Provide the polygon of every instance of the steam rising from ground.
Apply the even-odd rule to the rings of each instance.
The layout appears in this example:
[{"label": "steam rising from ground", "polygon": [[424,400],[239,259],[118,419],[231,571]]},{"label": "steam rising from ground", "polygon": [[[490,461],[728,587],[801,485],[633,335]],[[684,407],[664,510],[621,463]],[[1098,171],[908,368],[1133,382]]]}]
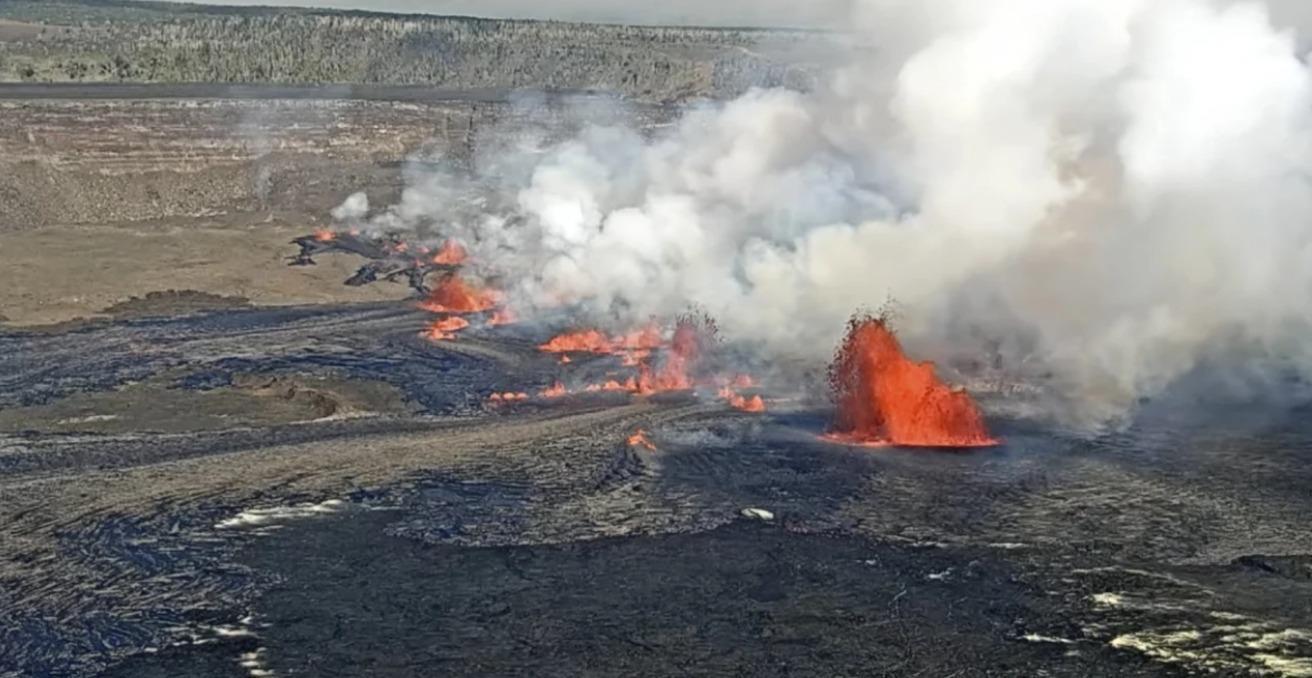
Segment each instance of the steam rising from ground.
[{"label": "steam rising from ground", "polygon": [[[580,303],[594,315],[626,323],[673,314],[695,301],[718,319],[725,336],[757,339],[773,354],[826,359],[853,309],[895,297],[903,310],[900,328],[912,352],[938,358],[972,355],[1012,370],[1038,366],[1092,413],[1108,414],[1160,389],[1218,348],[1307,366],[1308,290],[1312,281],[1309,70],[1296,53],[1294,35],[1273,29],[1263,5],[1199,0],[865,0],[853,18],[862,35],[849,63],[818,93],[756,90],[735,101],[693,108],[674,126],[649,139],[621,125],[592,125],[564,143],[503,149],[480,164],[481,179],[434,172],[419,178],[383,220],[390,226],[440,223],[471,243],[475,256],[503,270],[520,314],[560,303]],[[507,200],[468,198],[479,182]]]}]

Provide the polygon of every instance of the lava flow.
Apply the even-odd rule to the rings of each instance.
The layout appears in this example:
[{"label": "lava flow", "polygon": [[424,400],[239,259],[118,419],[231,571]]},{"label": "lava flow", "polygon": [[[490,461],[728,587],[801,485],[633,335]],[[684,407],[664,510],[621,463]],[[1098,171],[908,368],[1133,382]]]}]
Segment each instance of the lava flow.
[{"label": "lava flow", "polygon": [[760,395],[754,395],[750,397],[746,397],[727,387],[722,387],[719,392],[719,396],[728,402],[731,407],[745,412],[756,413],[760,413],[765,412],[766,408],[764,401]]},{"label": "lava flow", "polygon": [[870,317],[853,317],[848,333],[830,368],[830,383],[838,413],[827,439],[847,443],[920,447],[978,447],[996,445],[997,441],[989,435],[978,407],[965,391],[951,389],[937,378],[933,363],[915,363],[906,357],[896,337],[884,319]]},{"label": "lava flow", "polygon": [[431,312],[460,314],[479,313],[491,309],[500,303],[501,295],[495,291],[472,286],[456,275],[448,275],[436,286],[420,307]]},{"label": "lava flow", "polygon": [[428,338],[435,341],[455,339],[455,333],[468,327],[471,324],[463,318],[456,316],[453,316],[435,321],[426,329],[423,335]]},{"label": "lava flow", "polygon": [[568,394],[568,391],[564,385],[557,380],[553,385],[539,392],[539,396],[545,398],[556,398],[564,396]]},{"label": "lava flow", "polygon": [[644,327],[615,337],[611,337],[596,329],[580,330],[559,335],[538,346],[540,351],[551,353],[590,353],[606,355],[616,354],[622,356],[626,365],[632,366],[649,355],[652,350],[660,348],[663,344],[660,328],[656,324],[652,323]]},{"label": "lava flow", "polygon": [[538,346],[539,351],[553,353],[566,353],[573,352],[609,354],[614,352],[614,344],[607,336],[598,330],[592,329],[558,335],[547,342]]},{"label": "lava flow", "polygon": [[[696,377],[698,363],[717,341],[718,331],[713,320],[703,314],[689,313],[678,320],[671,340],[666,346],[659,326],[653,322],[642,328],[612,337],[596,329],[579,330],[558,335],[537,347],[542,352],[560,354],[559,363],[570,364],[569,353],[586,353],[621,356],[621,367],[637,367],[637,374],[622,380],[613,377],[604,382],[587,385],[580,390],[585,393],[608,392],[625,392],[642,396],[671,391],[691,391],[698,387],[718,383],[723,386],[720,395],[733,407],[748,412],[765,412],[765,402],[759,395],[747,397],[738,393],[734,388],[751,388],[755,384],[749,375],[737,374],[732,380],[722,377],[708,379]],[[540,393],[541,397],[554,398],[570,393],[558,383]],[[654,367],[651,359],[659,349],[661,361]]]},{"label": "lava flow", "polygon": [[632,447],[642,447],[652,451],[657,449],[647,436],[646,431],[639,429],[627,439],[628,445]]}]

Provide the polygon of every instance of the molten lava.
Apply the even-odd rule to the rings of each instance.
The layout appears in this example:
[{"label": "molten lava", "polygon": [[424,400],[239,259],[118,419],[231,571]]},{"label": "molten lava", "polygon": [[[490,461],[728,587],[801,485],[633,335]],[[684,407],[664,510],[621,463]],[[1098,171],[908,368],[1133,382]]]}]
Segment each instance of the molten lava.
[{"label": "molten lava", "polygon": [[841,442],[876,445],[883,444],[922,447],[977,447],[998,444],[987,432],[980,410],[966,392],[950,388],[938,379],[932,362],[916,363],[906,357],[894,334],[883,318],[853,317],[848,333],[830,368],[830,384],[838,411],[829,438]]},{"label": "molten lava", "polygon": [[472,286],[456,275],[451,275],[444,278],[433,290],[425,301],[420,306],[427,310],[438,313],[468,314],[486,311],[500,304],[501,296],[496,291],[479,288]]},{"label": "molten lava", "polygon": [[766,407],[764,401],[760,395],[754,395],[750,397],[746,397],[727,387],[722,387],[719,392],[720,397],[726,400],[731,407],[745,412],[754,413],[762,413],[766,411]]},{"label": "molten lava", "polygon": [[465,262],[468,257],[467,251],[460,243],[454,240],[447,240],[433,257],[433,263],[441,265],[459,265]]},{"label": "molten lava", "polygon": [[539,392],[539,396],[545,398],[556,398],[564,396],[568,393],[567,389],[561,382],[557,381],[551,386]]},{"label": "molten lava", "polygon": [[646,363],[641,363],[637,384],[639,393],[648,394],[663,391],[688,390],[693,388],[694,382],[689,373],[692,367],[701,355],[703,342],[714,337],[714,326],[707,321],[691,316],[681,318],[678,322],[664,363],[659,370],[653,372]]},{"label": "molten lava", "polygon": [[489,398],[490,401],[495,402],[511,402],[527,400],[529,397],[527,393],[519,392],[507,392],[503,393],[493,393]]},{"label": "molten lava", "polygon": [[462,317],[453,316],[438,320],[432,323],[423,334],[428,338],[435,341],[455,339],[455,333],[469,326],[469,322]]},{"label": "molten lava", "polygon": [[538,347],[540,351],[554,353],[582,352],[589,353],[608,354],[614,352],[614,345],[606,335],[595,329],[588,329],[559,335]]},{"label": "molten lava", "polygon": [[[692,313],[679,318],[671,340],[667,344],[663,339],[659,325],[653,322],[642,328],[612,337],[596,329],[579,330],[558,335],[538,347],[540,351],[559,354],[560,364],[571,363],[569,353],[587,353],[619,356],[623,367],[637,368],[637,374],[626,378],[612,376],[605,381],[584,386],[581,390],[586,393],[623,392],[644,396],[667,391],[691,391],[700,385],[719,384],[732,394],[724,396],[734,407],[751,412],[763,412],[766,406],[760,396],[745,397],[730,389],[730,383],[739,388],[752,388],[755,383],[749,375],[739,374],[731,379],[724,376],[700,378],[694,374],[700,360],[717,340],[718,330],[708,315]],[[651,359],[659,355],[660,363]]]},{"label": "molten lava", "polygon": [[335,240],[337,236],[333,231],[325,229],[318,229],[314,232],[314,236],[317,241],[324,242],[329,242]]},{"label": "molten lava", "polygon": [[635,447],[643,447],[654,452],[657,448],[648,438],[644,430],[639,429],[627,439],[628,446]]},{"label": "molten lava", "polygon": [[650,350],[642,349],[644,350],[628,351],[622,352],[621,365],[627,367],[636,367],[642,364],[651,354]]},{"label": "molten lava", "polygon": [[603,354],[620,354],[624,356],[625,364],[633,365],[664,344],[660,329],[654,322],[642,328],[612,338],[596,329],[589,329],[570,332],[559,335],[538,347],[540,351],[554,353],[567,353],[571,352]]},{"label": "molten lava", "polygon": [[653,322],[640,329],[618,336],[613,340],[614,350],[620,350],[638,353],[648,353],[652,350],[659,348],[663,345],[663,338],[659,327]]}]

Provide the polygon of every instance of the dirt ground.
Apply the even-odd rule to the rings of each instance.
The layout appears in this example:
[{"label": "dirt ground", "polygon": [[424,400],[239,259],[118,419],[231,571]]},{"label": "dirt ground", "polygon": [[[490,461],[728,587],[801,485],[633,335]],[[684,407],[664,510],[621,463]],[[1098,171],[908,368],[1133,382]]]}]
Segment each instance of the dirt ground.
[{"label": "dirt ground", "polygon": [[272,217],[257,223],[199,223],[186,226],[96,225],[56,226],[0,233],[0,289],[7,290],[0,302],[0,313],[15,327],[53,324],[80,318],[104,317],[106,309],[131,298],[167,290],[192,290],[248,300],[251,304],[268,305],[403,300],[412,294],[404,284],[378,284],[354,288],[341,284],[362,264],[361,258],[338,254],[320,255],[315,266],[287,267],[285,259],[298,249],[288,241],[313,229]]},{"label": "dirt ground", "polygon": [[[341,284],[362,262],[348,256],[325,255],[317,267],[287,268],[279,261],[297,251],[288,241],[329,222],[329,212],[349,195],[362,190],[378,208],[395,202],[405,184],[403,165],[416,151],[457,164],[468,162],[476,139],[493,131],[562,130],[554,99],[532,110],[518,105],[506,91],[475,96],[455,91],[445,100],[440,91],[367,90],[357,99],[331,98],[342,93],[332,89],[259,87],[233,88],[228,99],[223,87],[102,86],[88,99],[70,98],[69,88],[12,85],[24,98],[6,96],[0,85],[0,290],[0,321],[16,327],[50,324],[95,316],[118,303],[154,292],[191,290],[265,305],[399,300],[408,294],[403,285],[381,284],[352,289]],[[661,107],[632,108],[632,123],[652,125],[671,113]],[[113,99],[115,89],[136,98]]]}]

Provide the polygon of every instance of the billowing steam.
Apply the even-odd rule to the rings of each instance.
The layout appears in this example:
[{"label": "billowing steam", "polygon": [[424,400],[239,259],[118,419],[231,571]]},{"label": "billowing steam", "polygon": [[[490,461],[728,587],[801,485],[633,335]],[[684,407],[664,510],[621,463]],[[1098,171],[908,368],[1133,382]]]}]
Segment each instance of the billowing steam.
[{"label": "billowing steam", "polygon": [[1180,0],[865,0],[853,22],[864,27],[850,62],[820,92],[754,91],[734,101],[690,109],[677,124],[649,139],[622,126],[591,126],[564,143],[506,151],[480,169],[506,204],[456,199],[478,181],[438,173],[419,178],[385,218],[389,226],[435,222],[468,242],[476,257],[504,271],[506,290],[520,314],[559,304],[580,304],[593,315],[633,325],[653,315],[669,317],[695,302],[717,318],[726,337],[755,339],[774,353],[827,359],[853,309],[895,298],[903,311],[899,329],[916,354],[939,358],[971,356],[1010,370],[1038,368],[1074,399],[1109,413],[1161,388],[1218,347],[1312,365],[1302,340],[1308,333],[1312,254],[1311,83],[1292,34],[1274,29],[1262,4]]}]

